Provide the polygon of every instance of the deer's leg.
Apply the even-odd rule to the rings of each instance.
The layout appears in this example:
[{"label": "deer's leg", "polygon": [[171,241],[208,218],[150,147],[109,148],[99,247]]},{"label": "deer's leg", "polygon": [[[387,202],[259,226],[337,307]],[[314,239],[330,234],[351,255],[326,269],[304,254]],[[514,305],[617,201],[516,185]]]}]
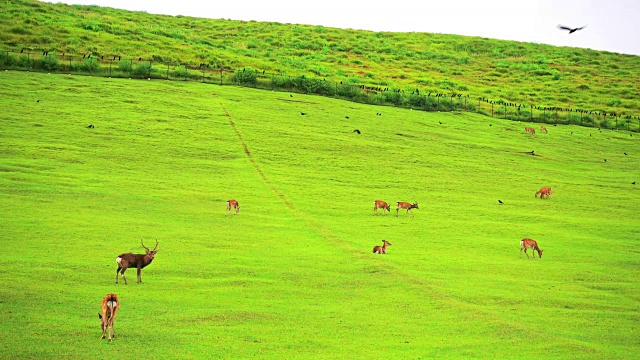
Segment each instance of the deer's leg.
[{"label": "deer's leg", "polygon": [[126,285],[128,284],[125,276],[125,272],[127,268],[125,268],[123,267],[121,271],[121,273],[120,271],[122,277],[125,282],[125,286]]},{"label": "deer's leg", "polygon": [[141,269],[139,266],[137,269],[137,283],[140,284],[141,282]]},{"label": "deer's leg", "polygon": [[120,265],[119,265],[116,272],[116,284],[118,284],[118,280],[119,274],[122,268]]}]

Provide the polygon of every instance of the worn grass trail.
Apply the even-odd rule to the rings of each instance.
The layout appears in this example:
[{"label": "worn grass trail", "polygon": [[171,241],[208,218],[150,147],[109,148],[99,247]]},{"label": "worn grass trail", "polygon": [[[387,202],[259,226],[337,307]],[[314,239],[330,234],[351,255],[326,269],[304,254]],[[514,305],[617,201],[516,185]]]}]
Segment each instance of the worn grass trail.
[{"label": "worn grass trail", "polygon": [[[0,106],[5,117],[0,123],[0,269],[0,337],[0,357],[58,357],[101,358],[126,353],[136,357],[200,358],[595,358],[627,358],[638,353],[639,292],[636,212],[640,205],[636,182],[640,176],[638,139],[630,134],[567,126],[549,127],[549,134],[525,135],[521,124],[468,114],[423,112],[367,106],[324,98],[181,82],[116,80],[100,78],[8,72],[0,74]],[[141,252],[140,238],[151,244],[157,237],[160,249],[153,263],[142,271],[143,285],[135,284],[135,271],[128,270],[129,286],[115,285],[115,256],[127,251]],[[120,295],[122,306],[115,323],[117,336],[112,345],[101,340],[97,314],[101,298],[110,291]],[[519,258],[519,239],[534,237],[545,251],[542,259]],[[413,216],[395,216],[396,201],[419,201]],[[391,215],[372,216],[376,198],[392,203]],[[238,199],[242,207],[239,216],[225,216],[225,200]],[[555,190],[551,200],[535,199],[533,193],[546,184]],[[383,238],[393,243],[384,257],[370,252]]]}]

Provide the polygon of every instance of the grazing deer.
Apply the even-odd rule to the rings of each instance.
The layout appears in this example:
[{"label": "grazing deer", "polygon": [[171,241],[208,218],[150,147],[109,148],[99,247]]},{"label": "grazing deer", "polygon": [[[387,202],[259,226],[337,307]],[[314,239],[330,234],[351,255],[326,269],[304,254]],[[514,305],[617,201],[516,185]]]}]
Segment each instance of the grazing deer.
[{"label": "grazing deer", "polygon": [[520,251],[520,258],[522,254],[523,249],[525,251],[524,252],[527,256],[529,259],[529,256],[527,252],[527,248],[532,250],[532,259],[535,259],[535,252],[533,251],[537,251],[540,258],[542,257],[543,250],[539,248],[537,242],[534,240],[529,238],[525,238],[520,241],[521,248]]},{"label": "grazing deer", "polygon": [[535,135],[535,129],[531,127],[525,127],[524,130],[525,132],[530,134]]},{"label": "grazing deer", "polygon": [[541,126],[540,129],[541,132],[548,133],[547,128],[545,126]]},{"label": "grazing deer", "polygon": [[98,314],[102,330],[102,339],[105,339],[107,332],[109,333],[109,340],[111,343],[113,337],[115,337],[114,322],[115,317],[119,309],[120,304],[117,294],[109,294],[102,300],[101,309],[101,313]]},{"label": "grazing deer", "polygon": [[[396,216],[398,216],[398,213],[399,209],[406,209],[406,215],[414,208],[419,209],[418,204],[417,202],[413,204],[406,202],[397,202]],[[413,212],[412,215],[414,215]]]},{"label": "grazing deer", "polygon": [[548,198],[551,196],[552,190],[550,187],[542,187],[537,193],[536,191],[535,197],[538,197],[538,193],[540,195],[540,199],[542,199],[546,196]]},{"label": "grazing deer", "polygon": [[235,211],[235,215],[237,215],[239,212],[239,205],[238,201],[234,200],[228,200],[227,203],[227,211],[225,215],[225,216],[231,213],[231,212],[232,207]]},{"label": "grazing deer", "polygon": [[149,248],[145,247],[141,239],[142,246],[145,250],[147,254],[136,254],[128,253],[122,254],[117,257],[116,261],[118,264],[118,268],[116,274],[116,284],[118,284],[118,274],[120,274],[127,285],[127,281],[125,275],[125,271],[129,268],[137,268],[137,283],[141,283],[141,270],[152,262],[157,251],[158,242],[156,239],[156,244],[153,250],[149,250]]},{"label": "grazing deer", "polygon": [[389,213],[390,211],[390,206],[385,201],[379,200],[375,200],[374,203],[374,208],[373,210],[375,215],[377,215],[378,209],[382,209],[382,215],[384,215],[384,211],[387,210]]},{"label": "grazing deer", "polygon": [[373,253],[376,254],[386,254],[386,247],[389,246],[393,245],[386,240],[382,240],[383,244],[382,246],[375,246],[373,249]]}]

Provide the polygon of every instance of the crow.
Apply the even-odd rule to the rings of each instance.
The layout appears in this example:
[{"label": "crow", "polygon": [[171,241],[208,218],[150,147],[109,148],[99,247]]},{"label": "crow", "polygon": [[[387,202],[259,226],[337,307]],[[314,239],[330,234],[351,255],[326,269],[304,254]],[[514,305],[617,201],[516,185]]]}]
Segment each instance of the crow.
[{"label": "crow", "polygon": [[624,154],[626,157],[628,155],[625,151]]},{"label": "crow", "polygon": [[345,119],[349,119],[349,116],[345,116]]},{"label": "crow", "polygon": [[361,134],[360,130],[356,129],[352,132],[358,133],[356,134]]},{"label": "crow", "polygon": [[290,93],[290,97],[293,97],[292,93],[291,95]]},{"label": "crow", "polygon": [[499,204],[502,204],[500,205],[504,204],[504,202],[500,200],[498,200]]},{"label": "crow", "polygon": [[636,183],[636,181],[632,182],[633,185],[637,184]]},{"label": "crow", "polygon": [[94,128],[94,126],[95,125],[91,124],[86,127],[88,128]]},{"label": "crow", "polygon": [[301,112],[301,116],[302,114],[303,116],[307,114],[303,112]]},{"label": "crow", "polygon": [[568,30],[570,34],[579,30],[585,29],[586,25],[578,28],[573,28],[567,27],[560,25],[558,25],[558,28],[562,30]]}]

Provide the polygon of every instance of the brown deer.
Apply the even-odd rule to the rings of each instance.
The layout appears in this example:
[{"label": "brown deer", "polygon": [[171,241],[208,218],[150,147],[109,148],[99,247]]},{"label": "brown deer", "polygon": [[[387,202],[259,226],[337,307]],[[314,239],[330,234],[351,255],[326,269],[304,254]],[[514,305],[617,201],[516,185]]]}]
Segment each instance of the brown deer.
[{"label": "brown deer", "polygon": [[383,244],[382,246],[375,246],[373,249],[373,253],[376,254],[386,254],[386,247],[389,246],[393,245],[386,240],[382,240]]},{"label": "brown deer", "polygon": [[125,271],[129,268],[137,268],[137,283],[141,283],[141,270],[152,262],[157,251],[158,241],[156,241],[155,249],[151,250],[143,245],[142,239],[141,241],[142,246],[146,252],[145,254],[136,254],[128,253],[122,254],[117,257],[116,261],[118,264],[118,268],[116,274],[116,284],[118,284],[118,274],[120,274],[127,285],[127,281],[125,275]]},{"label": "brown deer", "polygon": [[228,200],[227,203],[227,211],[225,215],[225,216],[231,213],[232,207],[235,211],[235,215],[237,215],[239,212],[239,205],[238,201],[234,200]]},{"label": "brown deer", "polygon": [[523,249],[525,251],[524,252],[527,256],[529,259],[529,256],[527,252],[527,249],[531,249],[532,253],[532,259],[535,259],[535,252],[533,251],[537,251],[540,258],[542,257],[543,250],[539,248],[537,242],[534,240],[529,238],[525,238],[520,241],[521,248],[520,251],[520,258],[522,254]]},{"label": "brown deer", "polygon": [[113,337],[115,337],[114,322],[115,317],[119,309],[120,303],[117,294],[109,294],[102,300],[101,309],[101,313],[98,314],[102,330],[102,339],[105,339],[108,331],[109,341],[111,342]]},{"label": "brown deer", "polygon": [[541,126],[540,129],[541,132],[548,133],[548,131],[546,127],[545,126]]},{"label": "brown deer", "polygon": [[375,215],[377,215],[378,209],[382,209],[382,215],[386,214],[384,212],[386,209],[389,213],[390,211],[390,206],[385,201],[379,200],[375,200],[374,203],[374,208],[373,210]]},{"label": "brown deer", "polygon": [[552,189],[549,187],[543,187],[538,191],[536,192],[535,197],[538,197],[538,193],[540,195],[540,199],[542,199],[546,196],[548,198],[550,197],[552,193]]},{"label": "brown deer", "polygon": [[525,127],[524,130],[525,132],[530,134],[535,135],[535,129],[531,127]]},{"label": "brown deer", "polygon": [[[406,216],[412,210],[410,209],[416,208],[414,209],[419,209],[418,204],[417,202],[413,204],[412,204],[408,202],[397,202],[396,216],[398,216],[398,213],[399,209],[406,209]],[[412,215],[414,215],[413,212]]]}]

